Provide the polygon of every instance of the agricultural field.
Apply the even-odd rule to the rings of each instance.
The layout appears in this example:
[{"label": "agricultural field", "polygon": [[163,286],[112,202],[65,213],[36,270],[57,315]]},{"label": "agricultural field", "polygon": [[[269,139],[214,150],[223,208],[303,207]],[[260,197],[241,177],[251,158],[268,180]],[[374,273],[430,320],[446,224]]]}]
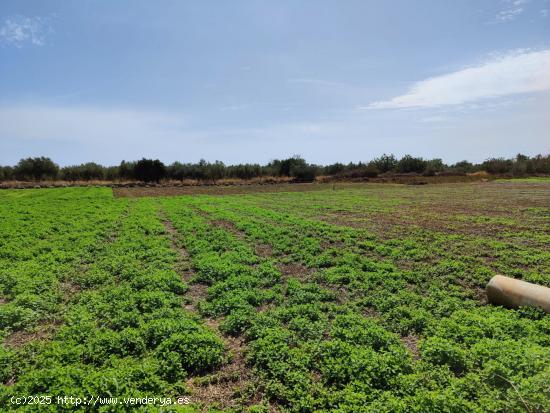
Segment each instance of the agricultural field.
[{"label": "agricultural field", "polygon": [[[550,316],[532,307],[513,310],[487,304],[484,289],[490,278],[497,273],[550,287],[550,180],[539,179],[429,185],[368,184],[317,184],[287,191],[230,194],[210,193],[163,196],[150,190],[140,193],[125,190],[115,193],[109,188],[72,188],[8,190],[0,191],[0,328],[3,345],[0,349],[1,411],[116,411],[341,412],[550,412]],[[129,397],[185,398],[185,404],[130,406],[119,402]],[[13,396],[52,396],[53,403],[14,405]],[[55,403],[55,397],[74,396],[84,400],[81,405]]]}]

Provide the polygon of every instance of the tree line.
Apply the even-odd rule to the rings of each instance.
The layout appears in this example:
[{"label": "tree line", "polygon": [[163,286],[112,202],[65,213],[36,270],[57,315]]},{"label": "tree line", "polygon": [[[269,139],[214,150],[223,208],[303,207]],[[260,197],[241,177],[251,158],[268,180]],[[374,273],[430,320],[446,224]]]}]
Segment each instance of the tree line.
[{"label": "tree line", "polygon": [[117,166],[103,166],[93,162],[70,166],[60,167],[48,157],[38,157],[21,159],[15,166],[0,166],[0,181],[13,180],[29,181],[52,180],[77,181],[103,180],[112,181],[132,180],[148,182],[158,182],[165,179],[214,181],[227,178],[246,179],[270,176],[277,177],[289,177],[298,182],[312,181],[318,176],[332,176],[342,178],[368,178],[380,175],[412,173],[430,176],[445,174],[463,174],[484,171],[490,174],[506,174],[516,176],[522,176],[536,174],[550,174],[550,155],[538,155],[531,157],[519,153],[514,159],[490,158],[479,164],[463,161],[448,165],[440,159],[428,159],[406,155],[399,159],[393,155],[385,154],[368,162],[322,165],[311,164],[298,155],[284,159],[275,159],[265,165],[255,164],[245,164],[227,165],[220,161],[210,162],[201,159],[198,163],[183,163],[177,162],[167,165],[157,159],[143,159],[136,161],[123,161]]}]

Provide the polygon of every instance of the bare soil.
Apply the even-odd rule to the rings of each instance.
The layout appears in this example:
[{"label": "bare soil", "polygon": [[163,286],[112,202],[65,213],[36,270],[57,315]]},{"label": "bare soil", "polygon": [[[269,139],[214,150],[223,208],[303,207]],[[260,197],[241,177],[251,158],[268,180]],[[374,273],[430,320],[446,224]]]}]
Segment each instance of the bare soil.
[{"label": "bare soil", "polygon": [[473,182],[479,182],[499,178],[493,175],[487,179],[487,175],[446,176],[423,176],[415,174],[396,174],[374,178],[341,179],[323,176],[317,177],[316,182],[306,183],[291,182],[290,178],[279,178],[244,180],[224,180],[213,182],[187,182],[171,181],[159,184],[129,183],[106,185],[112,186],[115,197],[146,197],[192,195],[222,195],[260,193],[287,192],[297,192],[321,190],[335,190],[359,186],[368,183],[396,184],[413,185],[438,184]]},{"label": "bare soil", "polygon": [[131,198],[142,197],[173,196],[190,195],[224,195],[243,194],[260,193],[283,192],[296,192],[327,189],[330,185],[315,183],[298,183],[288,184],[274,184],[226,185],[199,186],[145,187],[137,187],[113,188],[113,193],[115,197],[129,197]]},{"label": "bare soil", "polygon": [[4,340],[4,347],[11,347],[15,348],[20,347],[28,343],[39,340],[46,340],[50,338],[55,332],[58,326],[56,323],[46,323],[36,327],[33,331],[16,331],[7,336]]},{"label": "bare soil", "polygon": [[413,357],[416,361],[420,359],[420,352],[418,347],[419,337],[413,334],[409,334],[411,335],[401,337],[402,344],[403,343],[408,350],[412,353]]}]

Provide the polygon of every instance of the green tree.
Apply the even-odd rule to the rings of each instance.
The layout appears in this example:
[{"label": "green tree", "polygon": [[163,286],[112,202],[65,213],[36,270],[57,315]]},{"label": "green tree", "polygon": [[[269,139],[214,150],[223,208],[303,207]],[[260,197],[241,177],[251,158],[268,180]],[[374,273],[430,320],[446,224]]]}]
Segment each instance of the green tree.
[{"label": "green tree", "polygon": [[383,173],[397,169],[398,162],[393,154],[388,155],[384,154],[378,158],[373,159],[370,163],[372,165],[381,173]]},{"label": "green tree", "polygon": [[157,160],[147,159],[143,158],[136,163],[134,169],[134,177],[138,180],[146,182],[158,182],[167,176],[167,171],[165,166],[160,160],[156,159]]},{"label": "green tree", "polygon": [[50,158],[44,157],[31,158],[21,159],[14,169],[14,174],[17,179],[24,180],[39,180],[56,179],[59,171],[59,166],[53,162]]},{"label": "green tree", "polygon": [[397,165],[398,171],[402,173],[412,173],[410,172],[420,173],[424,172],[427,166],[427,161],[420,157],[414,157],[410,155],[406,155],[400,159]]}]

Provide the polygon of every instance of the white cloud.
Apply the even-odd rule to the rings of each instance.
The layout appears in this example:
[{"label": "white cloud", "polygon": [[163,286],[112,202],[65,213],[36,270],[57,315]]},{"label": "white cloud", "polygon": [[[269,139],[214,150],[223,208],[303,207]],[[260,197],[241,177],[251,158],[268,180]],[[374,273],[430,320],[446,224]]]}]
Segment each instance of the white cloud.
[{"label": "white cloud", "polygon": [[496,22],[509,22],[515,20],[522,12],[523,14],[524,9],[523,5],[527,4],[530,0],[505,0],[506,8],[500,11],[496,16]]},{"label": "white cloud", "polygon": [[407,93],[388,100],[371,103],[367,108],[372,109],[435,107],[446,105],[455,105],[478,100],[518,94],[550,90],[550,49],[537,51],[522,51],[508,54],[491,60],[479,65],[470,67],[447,74],[420,81],[413,84]]},{"label": "white cloud", "polygon": [[28,43],[39,46],[44,45],[47,32],[51,31],[46,18],[36,17],[17,16],[6,19],[0,29],[0,40],[6,43],[21,47],[23,44]]}]

